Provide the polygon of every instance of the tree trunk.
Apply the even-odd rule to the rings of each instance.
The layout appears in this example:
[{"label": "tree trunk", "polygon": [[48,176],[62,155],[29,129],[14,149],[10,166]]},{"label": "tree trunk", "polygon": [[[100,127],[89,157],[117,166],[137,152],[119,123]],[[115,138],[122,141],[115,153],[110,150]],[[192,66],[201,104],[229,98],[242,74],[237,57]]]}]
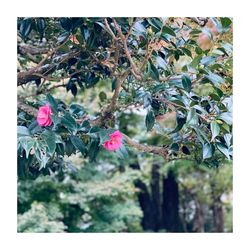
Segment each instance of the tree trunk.
[{"label": "tree trunk", "polygon": [[176,181],[174,173],[170,170],[167,177],[163,181],[163,194],[162,215],[162,227],[166,229],[169,232],[180,232],[181,230],[181,225],[179,215],[179,195],[178,184]]},{"label": "tree trunk", "polygon": [[[152,224],[154,223],[153,220],[151,208],[151,201],[150,194],[146,185],[146,184],[141,181],[142,180],[137,179],[134,183],[135,187],[139,189],[140,191],[138,195],[138,198],[141,209],[143,213],[142,223],[141,223],[144,230],[153,230],[153,228]],[[140,168],[139,164],[137,163],[130,164],[130,166],[133,169],[139,170]]]},{"label": "tree trunk", "polygon": [[140,189],[140,193],[138,194],[138,198],[140,206],[143,212],[142,225],[143,229],[146,230],[150,230],[150,231],[154,229],[154,220],[152,215],[151,204],[150,194],[149,193],[146,184],[144,183],[140,180],[136,180],[135,182],[135,186],[139,189]]},{"label": "tree trunk", "polygon": [[213,216],[214,230],[216,232],[224,232],[224,217],[223,208],[219,198],[217,198],[214,202],[212,208],[213,212]]},{"label": "tree trunk", "polygon": [[224,232],[224,216],[222,204],[220,198],[220,194],[218,195],[215,190],[215,183],[211,183],[211,188],[213,201],[212,206],[213,216],[214,232]]},{"label": "tree trunk", "polygon": [[160,182],[159,165],[155,164],[153,164],[152,168],[151,187],[152,196],[151,203],[151,214],[153,218],[152,230],[156,232],[159,231],[159,230],[161,226],[161,207],[160,188]]},{"label": "tree trunk", "polygon": [[204,213],[202,205],[199,201],[195,200],[196,209],[193,223],[193,232],[204,232],[204,222],[205,224],[204,217]]},{"label": "tree trunk", "polygon": [[[161,196],[160,187],[160,182],[159,165],[155,164],[153,164],[151,174],[151,183],[150,185],[151,189],[151,193],[149,192],[147,187],[145,183],[144,184],[141,180],[137,180],[135,181],[135,185],[140,191],[138,197],[141,208],[143,212],[142,226],[144,230],[154,231],[155,232],[159,231],[161,222],[161,201],[160,194]],[[131,164],[130,167],[134,169],[139,169],[139,165],[137,164]]]}]

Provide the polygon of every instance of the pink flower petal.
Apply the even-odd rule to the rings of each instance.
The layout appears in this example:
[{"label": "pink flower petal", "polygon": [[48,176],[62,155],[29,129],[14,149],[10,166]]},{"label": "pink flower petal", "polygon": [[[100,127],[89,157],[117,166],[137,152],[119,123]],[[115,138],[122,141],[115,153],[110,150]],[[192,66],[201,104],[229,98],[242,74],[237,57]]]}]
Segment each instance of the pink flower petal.
[{"label": "pink flower petal", "polygon": [[51,117],[50,117],[52,112],[51,109],[51,107],[47,104],[48,105],[41,106],[39,109],[37,117],[37,121],[40,126],[50,126],[52,123]]},{"label": "pink flower petal", "polygon": [[119,149],[122,145],[122,137],[123,137],[120,131],[115,131],[114,133],[110,134],[110,140],[109,140],[105,142],[104,142],[103,146],[106,150],[110,151],[114,151]]}]

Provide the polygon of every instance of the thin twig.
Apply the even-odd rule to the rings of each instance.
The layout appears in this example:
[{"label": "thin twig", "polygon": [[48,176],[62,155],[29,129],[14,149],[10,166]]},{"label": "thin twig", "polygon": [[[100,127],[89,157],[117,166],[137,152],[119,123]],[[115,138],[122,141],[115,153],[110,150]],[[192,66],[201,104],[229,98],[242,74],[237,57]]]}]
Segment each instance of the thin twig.
[{"label": "thin twig", "polygon": [[107,29],[107,30],[112,37],[115,41],[118,39],[113,32],[107,20],[107,18],[104,19],[105,26]]},{"label": "thin twig", "polygon": [[117,29],[118,34],[120,37],[123,44],[125,54],[128,59],[130,63],[134,73],[133,73],[136,79],[138,80],[142,80],[142,78],[141,74],[133,61],[127,45],[127,40],[123,33],[122,33],[121,29],[114,18],[112,18],[116,31]]}]

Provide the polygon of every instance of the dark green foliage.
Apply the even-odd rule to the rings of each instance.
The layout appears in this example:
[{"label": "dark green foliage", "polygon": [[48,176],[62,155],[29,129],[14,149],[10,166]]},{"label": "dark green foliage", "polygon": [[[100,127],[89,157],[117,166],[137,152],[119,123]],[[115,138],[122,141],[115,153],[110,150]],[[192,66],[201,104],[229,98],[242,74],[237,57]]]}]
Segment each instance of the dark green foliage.
[{"label": "dark green foliage", "polygon": [[154,114],[152,110],[150,110],[147,114],[145,119],[145,123],[146,125],[147,131],[150,131],[153,127],[155,122],[155,118]]}]

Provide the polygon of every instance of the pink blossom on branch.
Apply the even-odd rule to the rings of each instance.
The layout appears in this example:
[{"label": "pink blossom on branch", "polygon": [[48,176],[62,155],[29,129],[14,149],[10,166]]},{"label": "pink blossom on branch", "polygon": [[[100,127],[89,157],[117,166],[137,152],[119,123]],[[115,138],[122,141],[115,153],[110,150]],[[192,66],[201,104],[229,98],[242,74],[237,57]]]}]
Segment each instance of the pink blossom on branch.
[{"label": "pink blossom on branch", "polygon": [[51,115],[52,111],[50,105],[46,104],[46,105],[40,107],[38,113],[37,117],[37,121],[39,125],[44,127],[49,126],[52,124]]},{"label": "pink blossom on branch", "polygon": [[121,132],[117,130],[113,133],[109,135],[110,139],[108,141],[104,142],[103,146],[106,150],[110,151],[114,151],[119,149],[122,145],[122,140],[123,136]]}]

